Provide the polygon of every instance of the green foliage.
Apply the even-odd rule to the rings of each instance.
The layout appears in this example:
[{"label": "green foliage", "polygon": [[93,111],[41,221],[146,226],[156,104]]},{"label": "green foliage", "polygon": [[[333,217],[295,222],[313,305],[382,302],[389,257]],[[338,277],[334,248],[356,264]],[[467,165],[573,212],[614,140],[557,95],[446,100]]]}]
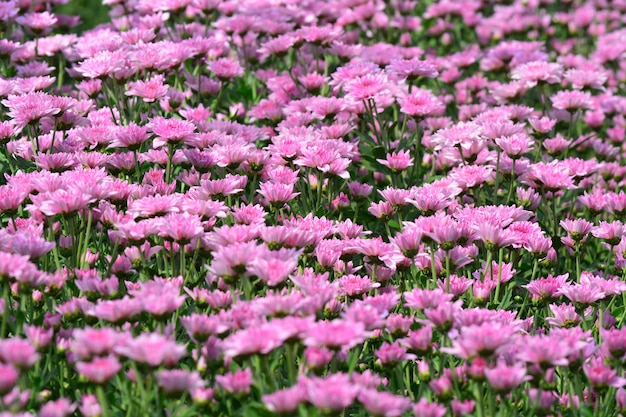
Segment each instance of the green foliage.
[{"label": "green foliage", "polygon": [[62,5],[55,9],[56,14],[79,15],[81,18],[81,25],[73,29],[73,32],[79,33],[92,28],[102,23],[111,22],[108,13],[110,9],[102,4],[101,0],[70,0],[67,4]]}]

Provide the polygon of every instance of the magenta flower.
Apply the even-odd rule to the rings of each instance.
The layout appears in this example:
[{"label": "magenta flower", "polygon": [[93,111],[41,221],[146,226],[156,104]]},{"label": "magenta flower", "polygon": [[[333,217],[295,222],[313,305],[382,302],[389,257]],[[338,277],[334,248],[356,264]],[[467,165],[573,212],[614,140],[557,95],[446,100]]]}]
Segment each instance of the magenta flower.
[{"label": "magenta flower", "polygon": [[415,417],[442,417],[447,414],[447,410],[445,405],[434,402],[430,402],[423,396],[413,407],[413,412]]},{"label": "magenta flower", "polygon": [[528,88],[534,87],[537,83],[542,82],[552,84],[560,82],[563,75],[563,68],[560,64],[541,61],[533,61],[515,67],[511,72],[511,78],[515,80],[520,80],[524,82]]},{"label": "magenta flower", "polygon": [[484,374],[491,387],[498,393],[508,393],[521,384],[532,378],[527,374],[526,367],[522,364],[516,364],[509,366],[500,361],[497,366],[493,368],[487,368],[484,370]]},{"label": "magenta flower", "polygon": [[30,29],[34,33],[38,35],[43,35],[51,32],[54,27],[58,22],[58,18],[53,14],[47,11],[39,13],[27,13],[16,18],[17,23]]},{"label": "magenta flower", "polygon": [[123,335],[110,328],[106,327],[99,329],[91,328],[79,329],[75,329],[72,334],[72,339],[70,343],[70,348],[73,354],[79,359],[84,360],[88,360],[93,356],[100,356],[110,353],[117,344],[123,339]]},{"label": "magenta flower", "polygon": [[356,322],[351,322],[340,320],[335,320],[331,321],[325,321],[317,322],[310,326],[305,335],[303,341],[306,346],[320,347],[321,346],[336,350],[348,350],[363,342],[369,336],[365,329],[364,323]]},{"label": "magenta flower", "polygon": [[179,369],[175,369],[173,370],[162,370],[156,374],[156,379],[159,386],[166,394],[177,398],[185,392],[191,394],[198,388],[202,387],[204,383],[198,372],[191,372]]},{"label": "magenta flower", "polygon": [[147,333],[131,339],[120,345],[116,345],[113,350],[117,354],[126,357],[139,363],[153,367],[164,366],[175,366],[181,358],[187,354],[186,349],[184,345],[180,345],[158,334],[152,333]]},{"label": "magenta flower", "polygon": [[305,384],[307,393],[307,401],[325,413],[335,413],[343,410],[353,404],[360,391],[360,387],[352,383],[346,374],[337,373],[329,375],[325,378],[311,377],[305,380]]},{"label": "magenta flower", "polygon": [[378,162],[387,167],[394,172],[399,172],[403,171],[412,166],[413,166],[414,158],[412,158],[409,151],[402,150],[398,152],[393,152],[387,155],[385,159],[377,159]]},{"label": "magenta flower", "polygon": [[240,330],[232,334],[224,340],[222,348],[224,352],[224,356],[228,358],[242,357],[246,357],[253,354],[259,354],[264,355],[283,345],[286,339],[284,334],[277,328],[269,325],[266,325],[257,327]]},{"label": "magenta flower", "polygon": [[501,148],[504,153],[513,159],[517,159],[532,150],[534,141],[530,136],[523,134],[515,134],[508,136],[502,136],[495,139],[496,144]]},{"label": "magenta flower", "polygon": [[21,370],[25,370],[29,369],[39,360],[40,356],[37,352],[37,349],[28,341],[24,339],[14,337],[9,339],[2,339],[0,342],[0,359],[3,363],[12,365]]},{"label": "magenta flower", "polygon": [[559,91],[550,98],[555,109],[573,111],[592,108],[593,104],[592,98],[590,93],[577,90],[572,90],[568,91]]},{"label": "magenta flower", "polygon": [[141,80],[133,82],[127,84],[128,89],[124,94],[128,96],[136,96],[142,98],[145,102],[150,103],[165,97],[168,92],[168,86],[164,84],[164,75],[158,74],[145,81]]},{"label": "magenta flower", "polygon": [[306,399],[307,394],[306,387],[302,384],[298,384],[291,387],[276,391],[271,394],[263,395],[262,400],[266,407],[274,413],[281,415],[285,414],[286,415],[296,411],[299,405],[303,403]]},{"label": "magenta flower", "polygon": [[195,132],[195,125],[192,123],[184,120],[172,118],[166,118],[158,116],[151,119],[147,126],[156,137],[153,141],[153,148],[157,149],[167,144],[173,144],[182,142],[191,139]]},{"label": "magenta flower", "polygon": [[220,58],[214,61],[209,61],[207,65],[210,71],[214,73],[219,80],[223,81],[231,81],[235,78],[243,75],[244,71],[239,62],[230,58]]},{"label": "magenta flower", "polygon": [[585,282],[587,283],[564,285],[555,293],[559,295],[563,295],[575,304],[586,306],[593,304],[597,301],[603,299],[607,296],[600,287],[589,282]]},{"label": "magenta flower", "polygon": [[423,117],[439,115],[445,108],[440,99],[429,90],[421,89],[416,89],[408,94],[399,97],[398,102],[400,105],[401,112],[412,117]]},{"label": "magenta flower", "polygon": [[247,368],[242,370],[238,370],[233,373],[229,373],[224,375],[216,375],[215,379],[218,385],[225,391],[235,394],[248,394],[254,382],[252,378],[252,372],[250,368]]},{"label": "magenta flower", "polygon": [[583,370],[585,375],[592,386],[597,390],[604,390],[610,387],[622,388],[626,384],[626,379],[617,376],[617,370],[613,369],[609,366],[605,365],[605,359],[599,356],[595,356],[583,365]]},{"label": "magenta flower", "polygon": [[490,322],[480,325],[473,325],[462,327],[458,338],[452,341],[452,347],[448,348],[441,348],[441,351],[447,353],[455,355],[467,360],[472,359],[476,356],[480,356],[484,358],[488,358],[497,353],[508,345],[514,342],[513,335],[519,330],[516,327],[496,322]]},{"label": "magenta flower", "polygon": [[121,365],[117,358],[113,356],[108,356],[104,357],[98,357],[93,359],[89,362],[76,362],[76,369],[79,373],[90,381],[96,384],[103,384],[109,380],[121,370]]},{"label": "magenta flower", "polygon": [[546,323],[552,326],[559,327],[570,327],[575,326],[582,322],[582,317],[578,314],[577,314],[574,306],[570,304],[562,304],[560,305],[550,304],[549,307],[553,317],[546,317]]},{"label": "magenta flower", "polygon": [[0,364],[0,394],[4,395],[11,391],[14,387],[20,375],[19,371],[12,365],[8,364]]},{"label": "magenta flower", "polygon": [[412,404],[409,398],[385,392],[381,392],[373,389],[362,389],[358,395],[358,400],[372,416],[381,417],[401,417],[406,411],[410,409]]},{"label": "magenta flower", "polygon": [[621,239],[624,234],[624,225],[619,221],[615,221],[611,223],[608,223],[602,220],[599,225],[592,228],[591,232],[594,237],[602,239],[606,241],[609,245],[613,246],[619,243]]},{"label": "magenta flower", "polygon": [[53,96],[43,92],[31,92],[23,95],[9,95],[7,99],[3,100],[2,104],[10,110],[6,114],[12,118],[17,128],[21,129],[30,124],[35,123],[47,116],[52,116],[59,113],[61,109],[55,105]]},{"label": "magenta flower", "polygon": [[430,78],[434,78],[438,76],[439,72],[436,65],[432,62],[425,60],[420,60],[416,58],[411,59],[392,59],[390,64],[385,68],[391,73],[396,75],[402,79],[406,79],[410,81],[414,81],[419,77]]},{"label": "magenta flower", "polygon": [[227,324],[222,322],[220,317],[212,315],[211,316],[193,313],[189,316],[180,317],[181,323],[186,330],[189,336],[199,343],[206,341],[211,335],[218,335],[226,332],[229,328]]},{"label": "magenta flower", "polygon": [[39,410],[38,417],[65,417],[71,415],[78,406],[65,398],[60,398],[53,401],[49,401],[44,404]]}]

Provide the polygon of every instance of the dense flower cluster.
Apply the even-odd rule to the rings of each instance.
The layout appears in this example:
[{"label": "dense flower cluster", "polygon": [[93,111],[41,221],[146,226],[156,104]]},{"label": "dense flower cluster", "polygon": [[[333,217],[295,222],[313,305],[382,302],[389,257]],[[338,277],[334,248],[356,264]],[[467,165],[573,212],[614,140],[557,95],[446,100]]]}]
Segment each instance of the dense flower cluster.
[{"label": "dense flower cluster", "polygon": [[626,34],[624,1],[477,0],[420,2],[409,0],[102,0],[110,9],[110,22],[78,33],[78,18],[59,13],[63,0],[0,0],[0,415],[5,416],[131,416],[153,411],[160,416],[340,415],[390,417],[411,416],[626,415],[624,360],[626,353],[626,147]]}]

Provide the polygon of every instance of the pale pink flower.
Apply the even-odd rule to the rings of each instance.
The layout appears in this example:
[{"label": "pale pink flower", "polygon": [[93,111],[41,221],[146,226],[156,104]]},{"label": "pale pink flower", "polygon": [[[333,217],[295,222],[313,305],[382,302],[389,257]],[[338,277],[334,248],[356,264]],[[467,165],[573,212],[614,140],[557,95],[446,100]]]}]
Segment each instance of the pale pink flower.
[{"label": "pale pink flower", "polygon": [[515,67],[511,72],[511,78],[515,80],[520,80],[524,82],[528,88],[534,87],[538,82],[543,82],[553,84],[560,82],[563,74],[563,68],[560,64],[541,61],[532,61]]},{"label": "pale pink flower", "polygon": [[109,380],[121,370],[121,365],[116,357],[112,356],[108,356],[106,357],[98,357],[93,359],[89,362],[77,362],[76,367],[77,371],[91,382],[98,384],[103,384]]},{"label": "pale pink flower", "polygon": [[127,85],[128,89],[124,95],[141,97],[144,101],[149,103],[162,98],[168,93],[168,86],[164,82],[165,78],[163,74],[158,74],[145,81],[141,80],[130,82]]}]

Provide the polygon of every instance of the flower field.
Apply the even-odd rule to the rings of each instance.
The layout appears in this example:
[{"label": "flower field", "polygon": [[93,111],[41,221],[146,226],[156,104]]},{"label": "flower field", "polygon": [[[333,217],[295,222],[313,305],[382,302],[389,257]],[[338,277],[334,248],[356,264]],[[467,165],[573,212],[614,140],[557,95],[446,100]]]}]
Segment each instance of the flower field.
[{"label": "flower field", "polygon": [[626,415],[626,83],[626,1],[484,0],[103,0],[111,19],[97,27],[78,31],[79,17],[59,13],[69,0],[0,0],[0,417],[107,417],[276,416],[477,417]]}]

